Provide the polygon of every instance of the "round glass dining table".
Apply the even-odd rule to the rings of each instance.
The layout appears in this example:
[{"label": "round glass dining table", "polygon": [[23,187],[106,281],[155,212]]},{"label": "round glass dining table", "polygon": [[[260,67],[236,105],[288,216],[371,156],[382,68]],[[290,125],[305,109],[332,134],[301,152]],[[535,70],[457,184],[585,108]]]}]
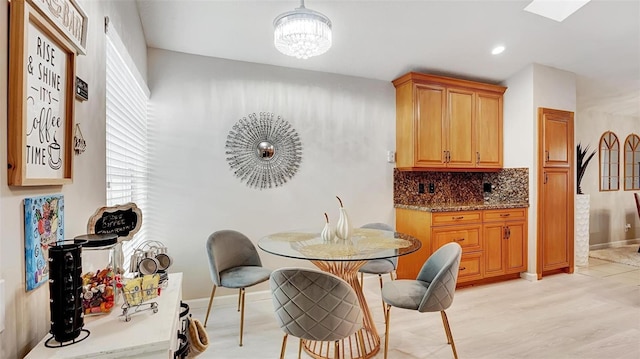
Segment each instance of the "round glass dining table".
[{"label": "round glass dining table", "polygon": [[[363,314],[363,326],[361,330],[364,337],[365,345],[364,353],[359,349],[357,333],[343,340],[340,346],[340,358],[372,358],[379,350],[381,341],[365,298],[357,275],[359,270],[368,260],[377,259],[392,258],[412,253],[420,249],[421,243],[417,238],[397,232],[366,228],[358,228],[353,230],[348,240],[336,239],[326,241],[321,238],[319,231],[311,230],[298,230],[276,233],[261,238],[257,243],[259,248],[268,253],[280,256],[311,261],[315,265],[322,270],[339,276],[351,285],[358,297]],[[304,340],[303,344],[306,352],[314,358],[329,358],[338,357],[333,353],[335,346],[331,343]]]}]

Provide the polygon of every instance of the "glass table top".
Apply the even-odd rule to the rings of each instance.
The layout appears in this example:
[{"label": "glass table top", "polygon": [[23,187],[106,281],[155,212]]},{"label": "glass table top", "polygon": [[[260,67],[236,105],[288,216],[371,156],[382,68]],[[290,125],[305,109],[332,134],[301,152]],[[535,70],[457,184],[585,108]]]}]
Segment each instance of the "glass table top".
[{"label": "glass table top", "polygon": [[311,260],[332,261],[357,261],[397,257],[417,251],[421,246],[421,241],[411,236],[397,232],[365,228],[356,228],[348,241],[336,238],[331,241],[323,241],[318,230],[296,230],[271,234],[260,239],[257,244],[260,249],[272,254],[291,258]]}]

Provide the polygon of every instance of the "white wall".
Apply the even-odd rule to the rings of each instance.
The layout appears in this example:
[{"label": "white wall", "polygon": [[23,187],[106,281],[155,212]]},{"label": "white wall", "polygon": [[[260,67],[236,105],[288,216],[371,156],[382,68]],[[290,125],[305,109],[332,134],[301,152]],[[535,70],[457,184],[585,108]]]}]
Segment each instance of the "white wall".
[{"label": "white wall", "polygon": [[[395,90],[390,82],[372,80],[189,55],[149,48],[149,84],[151,96],[149,132],[150,150],[150,202],[152,206],[149,225],[150,237],[164,242],[175,259],[172,271],[184,272],[183,294],[186,299],[209,297],[211,286],[205,243],[211,233],[222,228],[239,230],[255,241],[268,234],[288,229],[305,228],[323,229],[325,211],[334,225],[338,216],[338,203],[335,196],[340,195],[355,227],[368,222],[394,223],[392,175],[394,164],[386,162],[386,150],[395,150]],[[233,125],[242,117],[263,111],[276,113],[291,123],[300,135],[303,148],[303,158],[299,172],[283,187],[264,190],[249,188],[232,174],[225,159],[225,140]],[[311,266],[306,262],[281,258],[259,251],[264,265],[275,268],[286,265]],[[268,286],[262,285],[251,290],[266,290]]]},{"label": "white wall", "polygon": [[[600,192],[598,179],[599,175],[599,156],[597,152],[587,168],[581,186],[584,193],[590,195],[590,244],[592,248],[596,248],[625,240],[640,238],[640,221],[637,214],[633,194],[639,191],[624,191],[624,182],[620,181],[620,190],[614,191]],[[579,141],[584,146],[589,145],[591,149],[598,149],[600,137],[605,131],[612,131],[618,136],[621,151],[623,150],[624,142],[627,136],[632,133],[640,135],[640,118],[600,112],[594,110],[580,111],[579,108],[575,125],[576,139],[576,145]],[[625,233],[624,227],[628,222],[633,227]],[[623,165],[620,164],[620,176],[624,175]],[[619,159],[623,161],[623,151]]]},{"label": "white wall", "polygon": [[504,85],[508,87],[504,100],[504,167],[529,167],[529,188],[528,245],[528,268],[526,277],[532,280],[536,278],[537,254],[537,174],[537,162],[538,130],[537,108],[544,107],[576,112],[576,81],[573,73],[537,64],[531,64],[509,78]]},{"label": "white wall", "polygon": [[[78,56],[76,74],[89,84],[89,101],[76,103],[75,121],[80,124],[87,146],[86,152],[75,157],[73,185],[24,188],[7,186],[7,174],[5,170],[0,172],[0,277],[6,281],[6,329],[0,336],[0,359],[21,358],[46,335],[50,328],[49,319],[49,293],[47,284],[29,292],[25,292],[24,256],[23,201],[25,197],[56,193],[62,193],[65,197],[65,237],[69,238],[85,233],[89,216],[105,203],[105,84],[104,16],[109,15],[113,21],[121,23],[124,42],[138,56],[136,63],[141,66],[140,71],[146,74],[146,47],[134,3],[121,1],[84,1],[79,3],[89,16],[88,25],[87,56]],[[8,4],[6,0],[0,0],[0,56],[0,108],[6,109],[8,61]],[[7,112],[2,110],[0,116],[0,167],[7,169],[6,144]]]},{"label": "white wall", "polygon": [[504,96],[503,122],[504,130],[504,167],[524,167],[529,168],[529,200],[530,206],[528,212],[528,274],[536,274],[536,247],[537,229],[535,225],[537,221],[536,188],[536,173],[535,156],[537,145],[537,124],[535,116],[536,111],[533,104],[534,82],[533,65],[529,65],[508,79],[504,84],[508,88]]}]

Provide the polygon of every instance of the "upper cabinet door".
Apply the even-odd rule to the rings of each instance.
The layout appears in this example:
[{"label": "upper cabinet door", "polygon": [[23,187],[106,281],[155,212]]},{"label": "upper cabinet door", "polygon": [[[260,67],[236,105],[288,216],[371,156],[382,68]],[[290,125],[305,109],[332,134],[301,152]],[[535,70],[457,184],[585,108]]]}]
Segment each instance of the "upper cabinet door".
[{"label": "upper cabinet door", "polygon": [[543,119],[542,124],[543,127],[540,132],[543,136],[543,145],[542,152],[544,167],[559,167],[568,168],[573,155],[573,146],[571,145],[573,136],[573,112],[562,111],[544,108],[539,109],[540,114]]},{"label": "upper cabinet door", "polygon": [[488,93],[478,93],[476,99],[477,114],[476,121],[476,166],[484,168],[502,168],[503,164],[503,117],[502,110],[503,106],[502,102],[503,97],[501,95]]},{"label": "upper cabinet door", "polygon": [[448,129],[444,126],[445,90],[443,87],[419,84],[415,85],[416,107],[416,117],[415,121],[416,141],[415,151],[416,165],[422,167],[426,167],[437,168],[446,166],[445,159],[446,159],[444,150],[448,147],[446,134]]},{"label": "upper cabinet door", "polygon": [[475,167],[476,162],[475,143],[474,109],[475,107],[473,91],[451,88],[447,90],[448,104],[448,114],[447,118],[448,138],[449,143],[447,157],[448,167]]},{"label": "upper cabinet door", "polygon": [[438,76],[411,72],[393,81],[396,91],[396,167],[400,170],[412,170],[421,171],[428,170],[471,171],[496,170],[502,167],[502,96],[507,88],[501,86]]}]

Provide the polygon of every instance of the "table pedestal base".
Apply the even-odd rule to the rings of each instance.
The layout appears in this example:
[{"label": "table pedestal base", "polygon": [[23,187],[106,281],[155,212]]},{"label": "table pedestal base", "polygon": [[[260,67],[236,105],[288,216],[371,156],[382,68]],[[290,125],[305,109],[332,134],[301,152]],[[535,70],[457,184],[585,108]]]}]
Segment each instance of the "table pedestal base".
[{"label": "table pedestal base", "polygon": [[[338,349],[340,356],[335,355],[336,345],[331,342],[303,341],[304,348],[307,353],[314,358],[320,359],[340,357],[339,358],[363,359],[370,358],[377,354],[380,348],[380,337],[377,331],[363,293],[361,285],[357,278],[358,269],[364,265],[367,261],[312,261],[319,269],[336,275],[343,279],[351,285],[359,299],[359,303],[363,313],[363,328],[358,332],[349,337],[339,341]],[[365,348],[363,353],[360,348],[358,335],[362,334]]]}]

